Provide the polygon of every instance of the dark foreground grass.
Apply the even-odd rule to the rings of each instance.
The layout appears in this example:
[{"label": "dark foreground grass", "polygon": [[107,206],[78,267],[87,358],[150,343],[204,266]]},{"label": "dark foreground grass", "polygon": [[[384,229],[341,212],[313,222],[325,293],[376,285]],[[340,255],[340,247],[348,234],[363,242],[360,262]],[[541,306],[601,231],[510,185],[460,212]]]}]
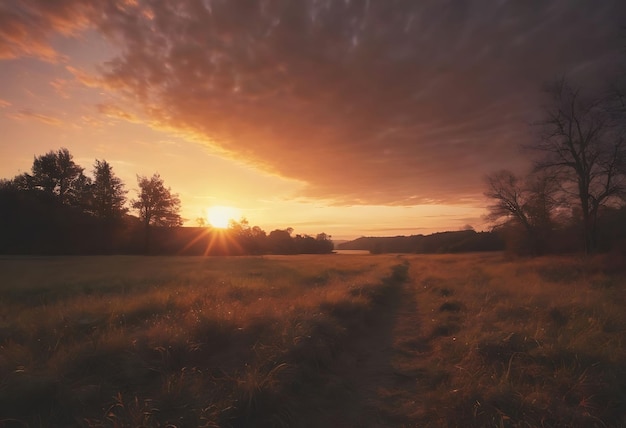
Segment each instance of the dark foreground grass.
[{"label": "dark foreground grass", "polygon": [[626,427],[626,349],[625,278],[619,264],[587,259],[555,258],[511,261],[493,254],[460,256],[394,256],[342,255],[246,258],[140,257],[3,258],[0,266],[0,427],[139,427],[306,427],[339,426],[370,427]]},{"label": "dark foreground grass", "polygon": [[0,264],[4,277],[1,287],[0,330],[0,426],[283,426],[314,425],[335,418],[342,408],[335,403],[336,397],[349,401],[349,389],[334,372],[337,355],[343,352],[345,341],[374,323],[381,306],[406,275],[406,266],[397,269],[398,261],[394,258],[304,257],[245,258],[146,258],[132,257],[3,259]]}]

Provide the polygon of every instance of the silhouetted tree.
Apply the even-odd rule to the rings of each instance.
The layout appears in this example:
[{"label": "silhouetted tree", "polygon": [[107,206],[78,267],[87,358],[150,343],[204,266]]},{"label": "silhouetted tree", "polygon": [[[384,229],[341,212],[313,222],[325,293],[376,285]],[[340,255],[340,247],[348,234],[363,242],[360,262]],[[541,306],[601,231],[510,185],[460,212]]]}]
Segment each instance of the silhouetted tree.
[{"label": "silhouetted tree", "polygon": [[267,252],[267,235],[265,231],[258,226],[253,226],[249,231],[249,237],[247,241],[247,246],[243,247],[251,254],[262,254]]},{"label": "silhouetted tree", "polygon": [[251,228],[248,221],[245,217],[237,221],[231,219],[229,222],[228,229],[233,236],[242,237],[247,237],[251,235]]},{"label": "silhouetted tree", "polygon": [[258,226],[251,227],[248,220],[246,218],[242,218],[238,221],[232,220],[229,221],[228,232],[229,236],[237,243],[239,251],[248,254],[262,254],[264,247],[264,241],[265,235],[261,236],[257,233],[261,230]]},{"label": "silhouetted tree", "polygon": [[320,233],[316,235],[317,251],[315,252],[322,253],[331,253],[334,249],[334,244],[332,241],[331,236],[325,233]]},{"label": "silhouetted tree", "polygon": [[18,188],[17,187],[14,180],[6,179],[0,179],[0,190],[15,190]]},{"label": "silhouetted tree", "polygon": [[150,179],[145,176],[137,176],[138,184],[140,189],[137,199],[132,200],[131,204],[132,208],[137,210],[140,218],[146,227],[151,225],[169,227],[182,226],[182,219],[179,213],[180,209],[180,201],[178,194],[172,193],[170,188],[166,188],[162,179],[157,172]]},{"label": "silhouetted tree", "polygon": [[33,189],[37,189],[57,196],[62,203],[71,205],[80,206],[84,204],[89,192],[90,179],[83,174],[84,169],[75,163],[68,149],[62,148],[57,151],[51,151],[34,159],[32,167],[32,175],[25,174],[20,179],[22,185]]},{"label": "silhouetted tree", "polygon": [[95,216],[108,222],[121,218],[127,211],[124,205],[126,201],[126,192],[122,180],[113,173],[112,166],[105,160],[100,161],[96,159],[94,166],[94,179],[91,188],[91,210]]},{"label": "silhouetted tree", "polygon": [[13,188],[21,191],[25,191],[32,190],[33,186],[32,185],[32,176],[26,173],[24,173],[14,177],[12,180],[7,180],[8,184]]},{"label": "silhouetted tree", "polygon": [[131,201],[131,207],[138,211],[139,216],[144,225],[145,233],[145,250],[147,253],[150,249],[150,226],[174,227],[182,225],[182,219],[179,213],[180,209],[180,200],[177,194],[172,193],[170,188],[165,187],[162,179],[157,172],[150,179],[145,176],[137,176],[138,184],[140,188],[138,198]]},{"label": "silhouetted tree", "polygon": [[492,204],[488,206],[488,212],[487,219],[497,226],[516,224],[521,228],[526,236],[532,254],[541,254],[545,249],[546,240],[549,236],[552,224],[552,213],[558,202],[556,196],[558,189],[558,183],[551,176],[544,174],[536,174],[521,178],[506,169],[485,176],[487,189],[484,195],[493,200]]},{"label": "silhouetted tree", "polygon": [[264,240],[267,236],[266,232],[258,226],[253,226],[251,229],[251,236],[256,239],[260,240]]},{"label": "silhouetted tree", "polygon": [[549,91],[552,96],[552,105],[546,113],[546,119],[542,122],[543,132],[539,141],[531,147],[542,155],[536,164],[536,168],[547,172],[560,181],[563,191],[577,201],[580,208],[582,236],[586,253],[593,252],[596,248],[598,214],[600,207],[614,203],[623,196],[626,189],[626,152],[624,115],[611,104],[612,98],[603,96],[593,97],[584,96],[579,89],[572,88],[562,79]]},{"label": "silhouetted tree", "polygon": [[283,230],[277,229],[270,232],[267,238],[269,249],[272,253],[279,254],[291,254],[295,253],[295,249],[294,242],[291,236],[294,230],[290,227]]}]

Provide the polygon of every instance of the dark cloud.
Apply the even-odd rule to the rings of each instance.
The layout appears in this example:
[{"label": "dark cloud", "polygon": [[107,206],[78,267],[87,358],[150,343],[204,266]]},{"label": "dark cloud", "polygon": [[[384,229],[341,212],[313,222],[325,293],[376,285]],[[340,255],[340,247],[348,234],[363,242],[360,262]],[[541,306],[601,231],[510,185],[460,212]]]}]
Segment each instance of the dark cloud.
[{"label": "dark cloud", "polygon": [[613,65],[621,53],[619,25],[624,23],[626,8],[622,1],[566,0],[505,1],[411,0],[332,1],[328,0],[149,0],[138,2],[100,3],[97,11],[84,12],[98,29],[121,47],[121,53],[102,66],[104,82],[145,109],[153,120],[200,134],[239,159],[308,183],[305,196],[331,199],[340,204],[406,204],[468,201],[481,196],[481,177],[488,171],[507,166],[516,168],[525,162],[517,147],[529,135],[526,123],[538,117],[540,84],[566,73],[587,81]]}]

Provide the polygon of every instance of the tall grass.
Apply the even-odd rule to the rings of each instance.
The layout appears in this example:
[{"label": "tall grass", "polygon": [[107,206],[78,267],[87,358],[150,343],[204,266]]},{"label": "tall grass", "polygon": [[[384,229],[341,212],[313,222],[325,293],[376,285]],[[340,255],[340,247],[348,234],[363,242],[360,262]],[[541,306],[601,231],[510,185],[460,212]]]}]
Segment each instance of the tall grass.
[{"label": "tall grass", "polygon": [[622,273],[611,268],[600,260],[561,257],[510,260],[496,255],[415,257],[411,259],[411,276],[414,282],[415,297],[421,312],[419,334],[424,352],[411,356],[411,362],[427,372],[444,372],[440,383],[425,390],[421,398],[430,405],[421,407],[413,420],[420,426],[568,427],[626,427],[626,315],[625,311],[626,279]]},{"label": "tall grass", "polygon": [[625,278],[621,271],[598,260],[557,258],[509,260],[497,253],[447,256],[379,255],[276,256],[229,258],[171,257],[116,257],[0,258],[0,427],[19,426],[53,427],[58,426],[105,427],[147,426],[206,427],[316,427],[320,426],[423,427],[613,427],[626,426]]},{"label": "tall grass", "polygon": [[145,258],[138,257],[6,258],[0,261],[0,268],[5,274],[1,287],[0,320],[0,425],[25,424],[41,426],[168,426],[255,426],[302,423],[304,409],[289,410],[297,404],[284,403],[283,390],[308,379],[305,364],[313,368],[332,365],[335,350],[346,333],[346,325],[366,316],[371,299],[354,294],[361,287],[380,287],[395,262],[394,258],[300,257],[230,258]]}]

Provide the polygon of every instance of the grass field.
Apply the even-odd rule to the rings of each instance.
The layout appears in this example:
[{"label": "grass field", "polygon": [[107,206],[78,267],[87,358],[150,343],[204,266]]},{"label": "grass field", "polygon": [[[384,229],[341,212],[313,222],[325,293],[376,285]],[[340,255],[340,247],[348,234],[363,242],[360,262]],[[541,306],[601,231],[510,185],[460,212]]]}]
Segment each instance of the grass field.
[{"label": "grass field", "polygon": [[131,427],[146,426],[179,427],[626,427],[626,276],[619,263],[570,256],[512,260],[496,253],[465,255],[347,255],[214,258],[188,257],[0,257],[0,427]]}]

